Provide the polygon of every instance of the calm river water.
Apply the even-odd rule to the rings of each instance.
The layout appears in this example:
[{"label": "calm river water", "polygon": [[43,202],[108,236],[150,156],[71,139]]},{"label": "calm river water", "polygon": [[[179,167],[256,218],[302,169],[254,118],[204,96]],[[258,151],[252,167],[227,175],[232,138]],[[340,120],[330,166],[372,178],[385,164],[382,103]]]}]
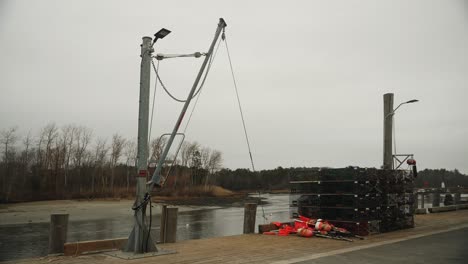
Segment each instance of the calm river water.
[{"label": "calm river water", "polygon": [[[206,238],[241,234],[243,230],[243,219],[244,209],[240,207],[218,208],[220,207],[190,207],[195,210],[179,213],[178,220],[177,239],[182,240]],[[0,261],[47,255],[48,241],[49,223],[34,223],[30,224],[6,225],[0,227]],[[133,219],[131,215],[127,217],[114,218],[88,221],[70,221],[68,229],[67,241],[73,242],[78,241],[127,237],[133,225]],[[287,221],[289,218],[289,194],[274,194],[276,195],[262,194],[268,203],[263,207],[267,220],[263,218],[262,206],[258,206],[257,211],[257,224],[275,221]],[[156,241],[159,237],[160,219],[158,214],[153,219],[152,234]]]}]

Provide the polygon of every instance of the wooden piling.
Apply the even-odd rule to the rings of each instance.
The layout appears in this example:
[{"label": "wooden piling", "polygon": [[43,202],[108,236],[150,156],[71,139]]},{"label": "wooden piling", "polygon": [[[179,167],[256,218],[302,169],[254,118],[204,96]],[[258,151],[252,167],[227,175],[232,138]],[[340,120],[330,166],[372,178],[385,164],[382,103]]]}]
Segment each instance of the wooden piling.
[{"label": "wooden piling", "polygon": [[454,195],[454,204],[456,205],[460,204],[461,196],[461,194],[458,190]]},{"label": "wooden piling", "polygon": [[50,222],[49,239],[49,248],[48,253],[53,254],[64,253],[64,245],[66,241],[67,237],[68,220],[69,216],[68,214],[51,214]]},{"label": "wooden piling", "polygon": [[440,193],[438,191],[434,191],[433,195],[432,193],[433,196],[432,207],[440,207]]},{"label": "wooden piling", "polygon": [[414,193],[413,199],[414,205],[413,203],[414,210],[417,210],[418,208],[418,198],[419,194],[418,193]]},{"label": "wooden piling", "polygon": [[161,210],[161,214],[160,233],[160,242],[163,243],[166,241],[166,225],[167,205],[163,205]]},{"label": "wooden piling", "polygon": [[160,221],[165,225],[161,225],[161,232],[165,233],[161,236],[161,243],[174,243],[176,242],[177,230],[177,224],[178,208],[171,208],[163,207],[163,208],[164,220]]},{"label": "wooden piling", "polygon": [[244,220],[243,233],[245,234],[254,233],[255,231],[255,226],[256,214],[257,204],[253,203],[247,203],[245,204],[244,213]]}]

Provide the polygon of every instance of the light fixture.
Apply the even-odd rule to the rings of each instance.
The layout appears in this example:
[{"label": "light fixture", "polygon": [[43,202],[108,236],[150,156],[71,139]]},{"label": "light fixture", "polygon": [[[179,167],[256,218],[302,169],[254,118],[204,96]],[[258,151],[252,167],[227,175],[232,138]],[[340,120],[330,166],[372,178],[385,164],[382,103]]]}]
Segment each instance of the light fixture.
[{"label": "light fixture", "polygon": [[158,32],[154,34],[155,39],[153,40],[156,41],[158,39],[162,39],[166,36],[171,33],[171,31],[167,29],[163,28],[158,31]]}]

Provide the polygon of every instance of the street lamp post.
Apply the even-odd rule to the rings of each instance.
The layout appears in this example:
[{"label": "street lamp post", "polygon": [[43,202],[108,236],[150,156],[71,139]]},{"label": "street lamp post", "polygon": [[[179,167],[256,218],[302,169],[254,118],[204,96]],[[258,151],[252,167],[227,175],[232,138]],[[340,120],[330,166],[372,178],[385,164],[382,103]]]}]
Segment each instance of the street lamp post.
[{"label": "street lamp post", "polygon": [[[393,169],[393,157],[392,146],[393,134],[392,136],[393,130],[393,117],[397,109],[403,105],[406,104],[418,102],[418,100],[414,99],[404,102],[400,103],[394,110],[393,108],[393,93],[384,94],[384,137],[383,160],[383,169]],[[388,117],[392,116],[392,118]]]},{"label": "street lamp post", "polygon": [[143,42],[141,46],[140,88],[139,101],[138,135],[137,142],[137,166],[138,172],[136,180],[136,198],[133,206],[134,212],[134,225],[126,245],[123,251],[136,253],[151,252],[156,252],[159,250],[155,247],[146,223],[146,210],[147,194],[146,184],[148,173],[148,136],[149,114],[150,77],[152,54],[154,50],[153,46],[158,39],[161,39],[168,35],[171,31],[163,28],[154,35],[155,37],[153,40],[148,36],[143,37]]}]

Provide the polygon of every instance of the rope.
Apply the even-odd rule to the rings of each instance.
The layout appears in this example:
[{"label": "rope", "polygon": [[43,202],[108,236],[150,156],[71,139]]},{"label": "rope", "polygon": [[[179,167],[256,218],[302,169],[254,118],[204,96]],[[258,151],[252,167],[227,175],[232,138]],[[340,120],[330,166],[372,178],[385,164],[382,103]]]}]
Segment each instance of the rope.
[{"label": "rope", "polygon": [[[238,104],[241,117],[246,141],[249,153],[252,169],[254,173],[256,172],[252,155],[251,150],[250,144],[247,131],[245,122],[242,108],[238,91],[237,84],[232,64],[232,62],[230,54],[226,36],[225,37],[225,33],[223,30],[222,39],[224,42],[226,47],[230,68],[232,77],[236,94]],[[261,195],[260,190],[258,191],[260,200],[259,202],[261,206],[262,210],[262,215],[265,223],[267,219],[268,218],[266,218]]]}]

